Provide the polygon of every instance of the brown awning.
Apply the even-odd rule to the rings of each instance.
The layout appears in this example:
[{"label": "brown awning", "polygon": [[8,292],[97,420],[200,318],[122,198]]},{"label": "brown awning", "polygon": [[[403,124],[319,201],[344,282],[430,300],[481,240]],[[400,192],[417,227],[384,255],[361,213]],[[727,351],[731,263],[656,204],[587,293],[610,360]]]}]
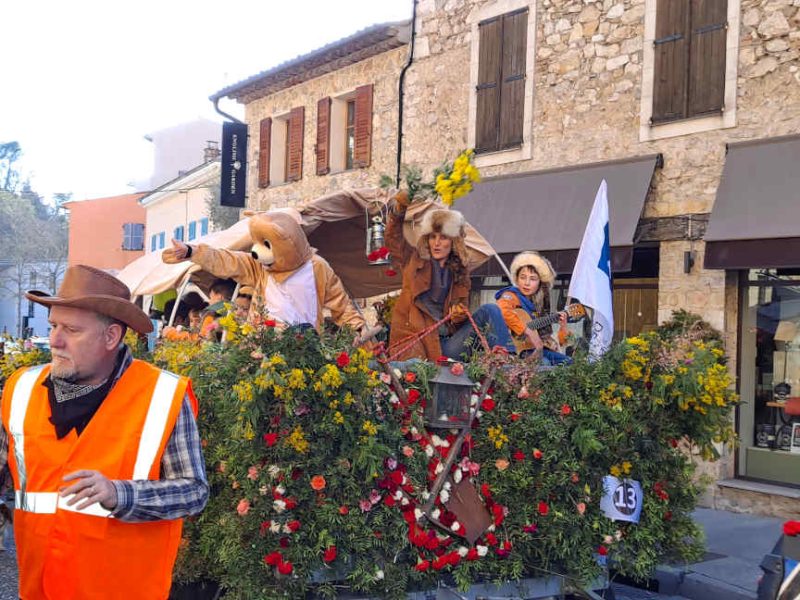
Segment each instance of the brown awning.
[{"label": "brown awning", "polygon": [[800,267],[800,136],[794,135],[729,145],[721,181],[705,235],[706,246],[704,268],[731,269]]},{"label": "brown awning", "polygon": [[531,172],[485,179],[471,194],[458,202],[457,207],[471,224],[484,236],[501,255],[530,249],[540,251],[550,259],[559,273],[563,274],[572,270],[597,191],[602,180],[607,180],[610,218],[610,241],[612,248],[612,268],[618,272],[630,271],[635,233],[659,155],[650,155],[623,160],[595,163],[583,166]]}]

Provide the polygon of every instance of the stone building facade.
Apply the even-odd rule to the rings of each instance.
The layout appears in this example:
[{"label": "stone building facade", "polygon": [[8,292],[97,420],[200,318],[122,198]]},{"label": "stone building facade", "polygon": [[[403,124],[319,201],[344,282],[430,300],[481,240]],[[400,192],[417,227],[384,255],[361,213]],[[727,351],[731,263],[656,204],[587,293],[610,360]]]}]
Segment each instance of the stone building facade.
[{"label": "stone building facade", "polygon": [[[676,308],[698,313],[725,334],[730,365],[744,391],[752,377],[750,364],[737,363],[754,353],[739,343],[755,344],[741,325],[749,291],[746,281],[756,272],[747,268],[707,268],[705,232],[717,202],[729,147],[745,142],[772,139],[800,132],[800,0],[716,0],[712,7],[723,12],[721,23],[696,30],[721,36],[724,56],[718,66],[721,109],[690,118],[659,121],[654,109],[659,76],[655,63],[662,44],[681,37],[659,35],[658,9],[664,10],[664,0],[417,0],[412,62],[404,77],[402,161],[429,171],[479,141],[483,81],[482,27],[496,19],[513,18],[518,43],[513,51],[523,66],[510,80],[518,80],[520,104],[513,110],[522,127],[518,143],[498,151],[478,153],[476,161],[485,179],[504,178],[571,169],[578,175],[585,166],[659,155],[643,205],[633,245],[648,246],[655,266],[644,279],[630,279],[638,288],[640,317],[643,290],[653,298],[654,320],[665,321]],[[376,185],[380,173],[393,174],[396,166],[398,78],[410,52],[404,44],[268,94],[246,93],[235,86],[226,93],[244,103],[252,133],[264,117],[305,104],[304,165],[313,165],[317,99],[368,82],[374,83],[372,162],[369,167],[319,177],[305,167],[301,181],[268,188],[258,188],[258,150],[251,133],[249,187],[249,205],[257,209],[296,203],[344,186]],[[711,506],[800,516],[798,481],[773,473],[767,476],[747,472],[748,450],[743,448],[702,469],[715,481],[704,501]],[[753,445],[755,415],[749,410],[746,429],[739,432],[744,445]],[[528,247],[541,249],[533,238]]]}]

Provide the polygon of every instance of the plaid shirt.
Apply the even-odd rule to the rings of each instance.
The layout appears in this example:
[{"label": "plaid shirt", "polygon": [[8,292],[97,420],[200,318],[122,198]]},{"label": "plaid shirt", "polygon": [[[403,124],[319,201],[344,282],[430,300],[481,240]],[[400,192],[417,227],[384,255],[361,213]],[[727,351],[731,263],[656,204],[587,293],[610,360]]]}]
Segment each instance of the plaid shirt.
[{"label": "plaid shirt", "polygon": [[[198,431],[188,396],[186,395],[174,428],[163,453],[161,464],[161,480],[112,480],[117,493],[117,505],[112,514],[115,518],[128,522],[143,522],[179,518],[200,513],[208,500],[208,487]],[[5,428],[0,427],[0,471],[7,464],[8,442]],[[123,361],[114,376],[114,385],[134,360],[129,348],[125,347]]]}]

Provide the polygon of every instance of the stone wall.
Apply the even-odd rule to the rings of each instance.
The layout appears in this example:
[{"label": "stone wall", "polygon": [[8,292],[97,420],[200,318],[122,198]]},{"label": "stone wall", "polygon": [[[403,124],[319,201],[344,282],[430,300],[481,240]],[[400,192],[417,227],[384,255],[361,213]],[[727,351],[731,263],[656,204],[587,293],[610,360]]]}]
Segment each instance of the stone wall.
[{"label": "stone wall", "polygon": [[[400,71],[407,59],[408,47],[401,47],[381,54],[250,103],[245,108],[250,134],[248,153],[248,207],[254,209],[297,205],[319,196],[344,188],[372,187],[377,185],[382,174],[394,176],[396,168],[398,93],[397,88]],[[317,100],[327,96],[335,96],[370,83],[374,84],[373,95],[372,154],[370,167],[316,176],[316,170]],[[297,106],[305,106],[303,153],[303,176],[299,182],[275,185],[265,188],[258,188],[258,156],[259,122],[264,118],[282,114]]]}]

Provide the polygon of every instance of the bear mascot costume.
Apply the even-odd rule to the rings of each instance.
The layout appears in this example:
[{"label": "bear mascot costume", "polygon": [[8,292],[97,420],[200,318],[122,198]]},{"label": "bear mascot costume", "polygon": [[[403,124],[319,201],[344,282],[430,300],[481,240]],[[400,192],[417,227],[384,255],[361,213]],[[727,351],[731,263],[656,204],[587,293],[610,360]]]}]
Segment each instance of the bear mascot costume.
[{"label": "bear mascot costume", "polygon": [[212,248],[206,244],[188,245],[173,239],[173,248],[163,250],[162,259],[165,263],[174,263],[189,259],[216,277],[233,279],[243,286],[250,286],[254,291],[249,314],[274,319],[286,326],[308,324],[321,332],[323,320],[323,309],[328,309],[335,323],[340,326],[348,326],[358,331],[365,328],[365,320],[355,309],[339,278],[327,262],[315,253],[296,219],[285,212],[258,213],[250,218],[249,229],[253,244],[250,253]]}]

